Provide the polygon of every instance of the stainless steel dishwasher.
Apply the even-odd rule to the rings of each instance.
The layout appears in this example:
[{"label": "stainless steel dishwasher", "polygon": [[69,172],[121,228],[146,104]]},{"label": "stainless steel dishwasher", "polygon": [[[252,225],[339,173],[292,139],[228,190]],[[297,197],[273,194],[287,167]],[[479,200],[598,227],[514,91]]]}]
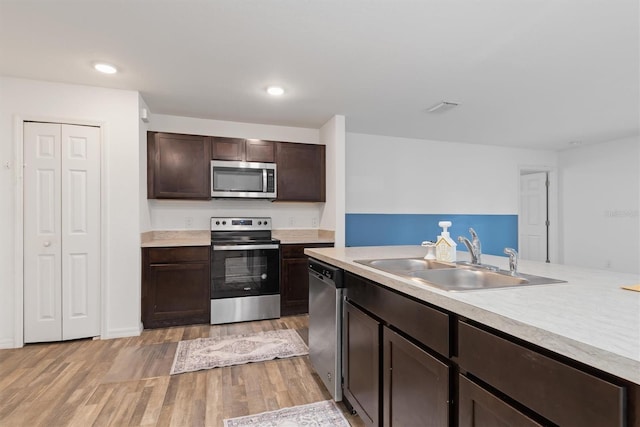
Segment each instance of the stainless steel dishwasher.
[{"label": "stainless steel dishwasher", "polygon": [[328,390],[335,401],[342,401],[342,311],[343,289],[343,270],[313,259],[309,259],[309,353],[312,364]]}]

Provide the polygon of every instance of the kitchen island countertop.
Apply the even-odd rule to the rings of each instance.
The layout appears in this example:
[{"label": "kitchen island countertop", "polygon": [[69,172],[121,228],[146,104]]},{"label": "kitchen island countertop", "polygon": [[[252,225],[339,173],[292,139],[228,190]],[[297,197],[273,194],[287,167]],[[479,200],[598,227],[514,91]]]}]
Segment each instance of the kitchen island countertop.
[{"label": "kitchen island countertop", "polygon": [[[421,257],[425,254],[424,248],[417,246],[386,246],[380,247],[322,248],[305,248],[305,254],[381,284],[397,291],[506,333],[523,340],[640,385],[640,293],[621,289],[622,286],[640,283],[640,275],[521,260],[519,264],[520,272],[564,280],[568,283],[458,292],[449,292],[356,263],[353,260],[388,258]],[[483,254],[483,263],[493,265],[508,270],[508,258]],[[458,260],[469,260],[468,252],[457,252]]]}]

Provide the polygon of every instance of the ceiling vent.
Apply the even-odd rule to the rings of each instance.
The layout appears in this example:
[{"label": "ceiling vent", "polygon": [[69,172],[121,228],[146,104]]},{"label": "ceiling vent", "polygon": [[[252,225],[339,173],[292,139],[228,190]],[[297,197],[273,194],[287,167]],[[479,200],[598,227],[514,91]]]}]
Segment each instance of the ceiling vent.
[{"label": "ceiling vent", "polygon": [[459,105],[459,103],[447,101],[443,101],[439,103],[430,107],[426,110],[427,113],[431,113],[438,114],[446,112],[451,110]]}]

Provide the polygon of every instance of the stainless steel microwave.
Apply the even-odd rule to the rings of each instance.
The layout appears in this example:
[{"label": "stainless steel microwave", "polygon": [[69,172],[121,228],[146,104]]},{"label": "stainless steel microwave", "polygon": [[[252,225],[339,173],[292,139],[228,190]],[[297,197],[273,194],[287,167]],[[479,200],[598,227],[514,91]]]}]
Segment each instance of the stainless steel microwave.
[{"label": "stainless steel microwave", "polygon": [[213,160],[211,163],[211,194],[212,198],[240,198],[263,199],[275,199],[277,195],[276,163],[267,163]]}]

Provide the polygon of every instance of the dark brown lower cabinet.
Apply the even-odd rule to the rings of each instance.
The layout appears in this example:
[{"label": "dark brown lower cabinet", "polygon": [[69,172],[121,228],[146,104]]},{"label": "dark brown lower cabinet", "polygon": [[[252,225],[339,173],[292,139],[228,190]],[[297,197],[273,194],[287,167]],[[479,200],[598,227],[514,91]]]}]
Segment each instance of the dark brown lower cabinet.
[{"label": "dark brown lower cabinet", "polygon": [[210,246],[198,247],[144,248],[143,253],[142,302],[142,321],[145,329],[210,322],[210,263],[209,258]]},{"label": "dark brown lower cabinet", "polygon": [[459,416],[459,427],[510,427],[514,426],[523,427],[542,427],[543,425],[533,420],[497,397],[488,391],[461,375],[459,377],[458,400]]},{"label": "dark brown lower cabinet", "polygon": [[332,247],[333,243],[314,243],[310,244],[281,244],[281,284],[280,288],[281,296],[281,315],[295,315],[308,313],[309,297],[309,285],[308,258],[304,253],[304,248]]},{"label": "dark brown lower cabinet", "polygon": [[366,426],[379,426],[380,401],[379,359],[380,349],[380,323],[346,301],[344,307],[344,341],[343,392]]},{"label": "dark brown lower cabinet", "polygon": [[449,426],[449,366],[435,358],[425,351],[385,326],[383,330],[383,366],[384,370],[383,383],[383,426],[387,427],[420,426]]},{"label": "dark brown lower cabinet", "polygon": [[460,368],[493,387],[551,422],[561,426],[587,427],[614,426],[622,427],[626,425],[625,414],[625,388],[586,372],[578,369],[465,322],[458,322],[458,355]]}]

